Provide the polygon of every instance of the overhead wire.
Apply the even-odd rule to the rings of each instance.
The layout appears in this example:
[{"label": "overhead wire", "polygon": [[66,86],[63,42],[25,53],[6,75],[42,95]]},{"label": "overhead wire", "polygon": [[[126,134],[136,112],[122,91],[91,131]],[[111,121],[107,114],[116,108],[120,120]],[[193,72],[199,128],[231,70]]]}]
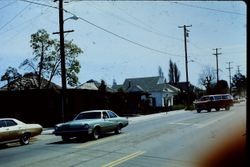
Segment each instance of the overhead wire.
[{"label": "overhead wire", "polygon": [[228,11],[217,9],[205,7],[200,6],[196,5],[188,4],[180,2],[172,2],[168,1],[171,3],[178,4],[179,5],[186,6],[190,7],[203,9],[213,11],[224,13],[232,14],[236,15],[240,15],[245,16],[245,14],[237,12],[229,11]]},{"label": "overhead wire", "polygon": [[60,9],[59,8],[55,6],[49,5],[42,3],[32,1],[26,0],[18,0],[20,1],[27,2],[31,4],[35,4],[38,5],[52,8],[56,9]]},{"label": "overhead wire", "polygon": [[0,7],[0,10],[5,8],[15,3],[17,0],[16,1],[10,2],[4,6]]},{"label": "overhead wire", "polygon": [[131,40],[115,33],[99,26],[81,17],[79,17],[79,19],[93,26],[106,32],[119,38],[125,41],[129,42],[133,44],[144,48],[149,50],[154,51],[159,53],[168,55],[177,56],[184,57],[176,54],[175,54],[164,51],[158,50],[144,45],[137,42]]},{"label": "overhead wire", "polygon": [[9,24],[14,20],[23,12],[27,9],[27,7],[31,5],[32,4],[29,4],[27,5],[13,17],[7,22],[2,26],[0,27],[0,31],[1,30]]},{"label": "overhead wire", "polygon": [[[163,54],[175,56],[184,57],[176,54],[175,54],[164,51],[163,51],[149,47],[139,43],[131,40],[120,35],[111,31],[101,27],[102,26],[98,26],[98,25],[91,22],[83,18],[78,16],[79,19],[95,27],[104,31],[125,41],[129,42],[133,44],[149,50]],[[53,8],[58,9],[58,7],[53,6],[37,2],[35,2],[27,0],[18,0],[21,1],[26,2],[38,5],[45,6]],[[75,15],[75,14],[65,9],[62,9],[66,12],[70,14]]]},{"label": "overhead wire", "polygon": [[[117,6],[115,6],[116,8],[117,9],[122,13],[128,16],[133,19],[137,22],[139,22],[137,23],[135,23],[124,18],[113,14],[112,12],[103,10],[103,9],[98,7],[98,8],[94,6],[93,7],[98,10],[102,10],[103,12],[107,13],[112,16],[115,17],[116,17],[120,20],[130,24],[145,31],[149,32],[162,37],[165,37],[180,41],[184,41],[183,40],[169,35],[164,34],[155,29],[153,26],[147,24],[141,20],[125,11],[125,10]],[[92,4],[88,3],[88,4],[92,5],[94,4],[90,3]],[[142,25],[138,24],[139,23],[143,24]]]}]

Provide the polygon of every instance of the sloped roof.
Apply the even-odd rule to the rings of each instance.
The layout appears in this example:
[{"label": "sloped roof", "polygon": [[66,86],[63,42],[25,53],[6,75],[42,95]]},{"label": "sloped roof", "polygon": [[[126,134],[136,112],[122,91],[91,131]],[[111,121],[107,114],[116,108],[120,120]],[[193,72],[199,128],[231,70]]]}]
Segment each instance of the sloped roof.
[{"label": "sloped roof", "polygon": [[[38,83],[38,75],[31,73],[27,73],[29,74],[25,74],[25,75],[14,80],[9,83],[9,89],[14,90],[34,89],[38,89],[39,84]],[[54,88],[58,88],[57,89],[61,88],[60,86],[52,82],[51,81],[49,87],[47,87],[47,86],[49,82],[48,80],[42,77],[41,78],[41,84],[40,89]],[[8,84],[7,84],[0,89],[8,89]]]},{"label": "sloped roof", "polygon": [[131,86],[131,87],[127,89],[127,92],[144,92],[143,88],[142,88],[138,85],[133,85],[135,86]]},{"label": "sloped roof", "polygon": [[94,84],[96,83],[91,82],[93,83],[86,83],[88,82],[84,83],[78,86],[77,88],[80,89],[93,90],[98,90],[98,87]]},{"label": "sloped roof", "polygon": [[[176,84],[169,84],[180,89],[181,90],[186,91],[187,89],[187,84],[186,83],[188,82],[180,82]],[[203,91],[203,90],[189,83],[189,89],[195,92]]]},{"label": "sloped roof", "polygon": [[167,93],[175,94],[181,90],[164,82],[164,78],[163,78],[159,76],[154,76],[156,77],[151,77],[133,78],[129,78],[125,80],[122,87],[123,89],[124,90],[128,92],[135,91],[153,92],[169,92]]},{"label": "sloped roof", "polygon": [[161,83],[161,79],[160,76],[156,76],[158,77],[151,77],[135,78],[129,78],[124,81],[123,85],[123,89],[126,90],[133,86],[137,86],[138,85],[145,91],[150,91],[155,90],[160,88],[157,85]]},{"label": "sloped roof", "polygon": [[[90,79],[92,80],[87,81],[87,82],[80,85],[75,88],[80,89],[95,90],[99,90],[99,88],[101,85],[101,83],[97,81]],[[106,91],[109,92],[115,92],[115,90],[107,86],[106,87]]]}]

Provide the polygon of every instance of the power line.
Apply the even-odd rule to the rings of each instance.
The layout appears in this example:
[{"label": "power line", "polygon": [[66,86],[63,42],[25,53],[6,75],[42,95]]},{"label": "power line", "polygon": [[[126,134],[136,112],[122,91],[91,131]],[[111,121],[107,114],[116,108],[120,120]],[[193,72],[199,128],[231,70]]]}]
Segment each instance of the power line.
[{"label": "power line", "polygon": [[0,8],[0,10],[5,8],[15,3],[17,1],[12,1],[14,2],[11,2]]},{"label": "power line", "polygon": [[[178,55],[163,51],[152,48],[144,45],[137,42],[135,42],[129,39],[115,33],[99,26],[81,17],[77,17],[81,20],[93,26],[106,32],[121,39],[131,43],[138,46],[142,47],[149,50],[157,52],[163,54],[175,56],[184,57],[179,55]],[[64,11],[73,15],[75,15],[75,14],[69,11],[65,10]]]},{"label": "power line", "polygon": [[97,25],[91,22],[90,22],[87,20],[80,17],[78,18],[82,20],[85,22],[86,22],[91,25],[96,27],[97,28],[102,30],[119,38],[126,41],[138,46],[142,47],[149,50],[154,51],[159,53],[168,55],[177,56],[184,57],[179,55],[178,55],[163,51],[152,48],[144,45],[137,42],[135,42],[129,39],[117,34],[112,32]]},{"label": "power line", "polygon": [[[157,52],[163,54],[175,56],[184,57],[176,54],[175,54],[164,51],[158,50],[144,45],[137,42],[135,42],[129,39],[115,33],[95,24],[81,17],[77,17],[81,20],[95,27],[104,31],[125,41],[129,42],[133,44],[144,48],[149,50]],[[34,2],[27,0],[18,0],[21,1],[26,2],[42,6],[50,7],[53,8],[58,9],[58,7],[53,6],[44,4],[42,3]],[[63,9],[66,12],[70,14],[75,15],[75,14],[67,10]]]},{"label": "power line", "polygon": [[138,22],[139,22],[145,26],[147,27],[142,27],[143,29],[149,32],[153,33],[157,35],[160,35],[161,37],[165,37],[173,39],[180,41],[184,41],[183,40],[169,35],[163,34],[163,33],[158,31],[157,29],[141,20],[134,16],[130,14],[124,9],[121,8],[117,6],[116,5],[117,9],[118,9],[125,14],[131,18],[137,21]]},{"label": "power line", "polygon": [[229,11],[222,10],[216,9],[205,7],[200,6],[196,5],[194,5],[178,2],[170,2],[173,3],[181,5],[190,7],[203,9],[213,11],[219,12],[232,14],[245,16],[245,14],[237,12]]},{"label": "power line", "polygon": [[29,4],[27,5],[20,11],[12,18],[6,23],[2,26],[1,25],[0,30],[7,26],[9,24],[15,19],[18,17],[16,16],[18,16],[25,10],[26,10],[27,7],[31,5]]},{"label": "power line", "polygon": [[56,9],[58,9],[58,7],[50,5],[45,4],[43,3],[35,2],[27,0],[18,0],[20,1],[27,2],[31,4],[35,4],[41,6],[50,7]]}]

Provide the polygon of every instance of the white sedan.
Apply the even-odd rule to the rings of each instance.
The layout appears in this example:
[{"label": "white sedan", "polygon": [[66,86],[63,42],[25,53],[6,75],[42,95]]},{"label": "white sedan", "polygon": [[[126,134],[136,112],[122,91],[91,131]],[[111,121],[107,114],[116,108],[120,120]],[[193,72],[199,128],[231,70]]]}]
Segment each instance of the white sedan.
[{"label": "white sedan", "polygon": [[27,124],[16,119],[12,118],[0,118],[0,144],[4,144],[12,142],[16,142],[19,141],[22,145],[26,145],[29,144],[30,138],[37,135],[40,135],[42,131],[42,126],[38,124]]}]

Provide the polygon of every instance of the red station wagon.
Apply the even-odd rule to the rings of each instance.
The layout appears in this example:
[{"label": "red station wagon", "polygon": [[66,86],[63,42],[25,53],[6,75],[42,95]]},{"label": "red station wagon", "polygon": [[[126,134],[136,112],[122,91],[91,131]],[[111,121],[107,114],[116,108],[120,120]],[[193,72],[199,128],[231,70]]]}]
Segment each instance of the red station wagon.
[{"label": "red station wagon", "polygon": [[218,94],[214,95],[207,95],[203,96],[198,100],[194,101],[194,106],[198,113],[199,113],[203,110],[208,110],[206,111],[211,112],[212,109],[216,109],[214,110],[218,111],[222,108],[225,108],[225,110],[230,110],[230,107],[233,106],[233,97],[229,94]]}]

